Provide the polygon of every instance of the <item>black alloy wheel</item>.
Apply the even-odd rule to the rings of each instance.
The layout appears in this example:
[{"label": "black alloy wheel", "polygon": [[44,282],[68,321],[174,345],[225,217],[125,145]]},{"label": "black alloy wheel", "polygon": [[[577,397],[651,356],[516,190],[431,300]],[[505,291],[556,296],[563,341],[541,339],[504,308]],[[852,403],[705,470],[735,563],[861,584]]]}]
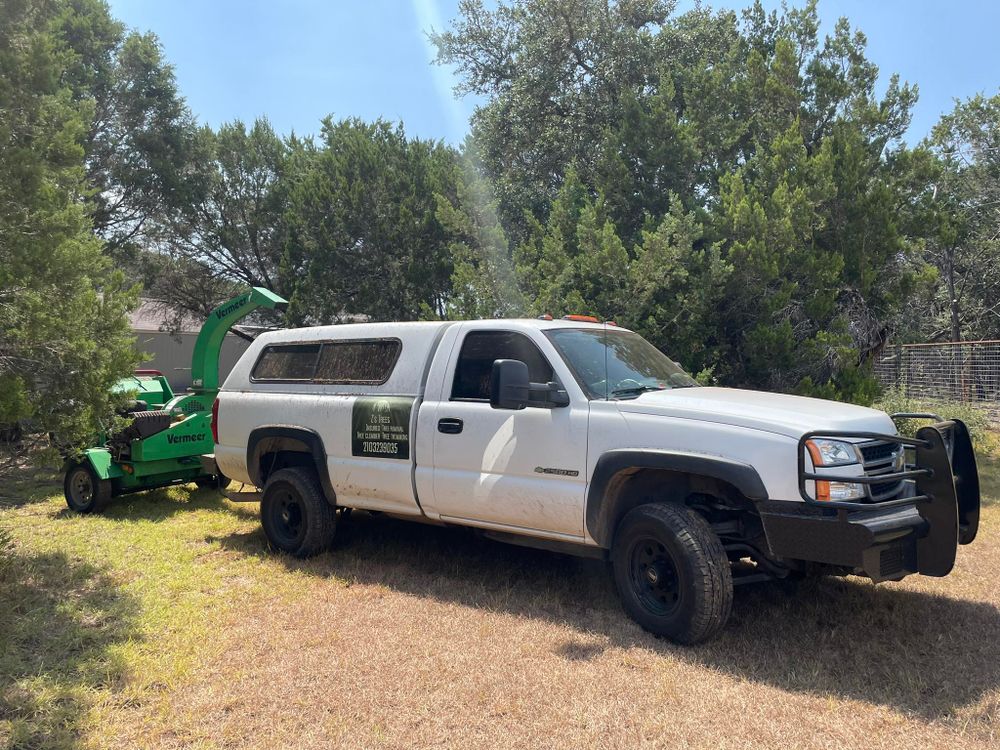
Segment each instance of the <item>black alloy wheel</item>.
[{"label": "black alloy wheel", "polygon": [[666,616],[682,605],[682,591],[678,578],[677,567],[666,546],[657,539],[648,537],[636,540],[632,545],[629,557],[632,585],[644,607],[659,616]]}]

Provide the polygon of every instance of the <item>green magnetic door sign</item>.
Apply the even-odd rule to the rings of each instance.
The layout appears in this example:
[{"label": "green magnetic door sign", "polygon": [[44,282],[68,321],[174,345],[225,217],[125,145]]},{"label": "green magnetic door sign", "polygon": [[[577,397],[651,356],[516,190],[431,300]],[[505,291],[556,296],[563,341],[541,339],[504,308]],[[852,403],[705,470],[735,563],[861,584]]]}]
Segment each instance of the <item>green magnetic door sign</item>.
[{"label": "green magnetic door sign", "polygon": [[409,460],[409,427],[413,399],[408,397],[358,397],[354,402],[352,414],[352,455],[357,456],[402,459]]}]

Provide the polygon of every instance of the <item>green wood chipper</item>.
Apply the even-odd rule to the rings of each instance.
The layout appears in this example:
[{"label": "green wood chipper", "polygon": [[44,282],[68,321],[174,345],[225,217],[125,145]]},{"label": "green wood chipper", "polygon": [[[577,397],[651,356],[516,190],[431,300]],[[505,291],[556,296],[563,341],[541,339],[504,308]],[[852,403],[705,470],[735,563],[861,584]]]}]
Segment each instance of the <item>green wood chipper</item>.
[{"label": "green wood chipper", "polygon": [[115,390],[134,394],[132,406],[125,415],[129,421],[126,427],[102,438],[103,445],[89,448],[67,462],[64,483],[65,500],[71,509],[83,513],[96,512],[114,496],[168,485],[193,482],[201,486],[223,487],[229,482],[214,465],[214,441],[211,431],[211,412],[219,387],[219,358],[225,336],[233,325],[258,308],[282,310],[288,305],[284,299],[266,289],[255,287],[222,304],[211,313],[199,332],[192,357],[192,386],[186,393],[174,395],[165,377],[156,370],[140,370],[116,384]]}]

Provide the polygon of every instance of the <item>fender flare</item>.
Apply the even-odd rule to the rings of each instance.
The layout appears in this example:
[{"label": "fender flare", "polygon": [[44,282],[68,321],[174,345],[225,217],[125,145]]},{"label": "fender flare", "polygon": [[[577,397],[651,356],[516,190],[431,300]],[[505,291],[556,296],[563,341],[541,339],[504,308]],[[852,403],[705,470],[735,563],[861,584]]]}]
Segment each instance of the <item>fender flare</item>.
[{"label": "fender flare", "polygon": [[71,466],[78,464],[89,464],[98,478],[102,480],[113,480],[124,475],[119,463],[113,461],[110,451],[105,448],[88,448],[75,460],[69,461],[66,467],[67,471]]},{"label": "fender flare", "polygon": [[620,501],[621,496],[618,491],[625,480],[639,470],[656,469],[719,480],[732,486],[749,500],[757,502],[769,499],[767,491],[757,471],[749,464],[718,456],[687,452],[646,449],[613,449],[604,453],[597,462],[588,489],[585,518],[587,532],[601,547],[610,547],[616,526],[622,515],[631,507]]},{"label": "fender flare", "polygon": [[246,466],[249,477],[257,487],[264,487],[259,469],[261,456],[276,450],[289,450],[308,453],[311,457],[325,495],[330,504],[335,504],[336,493],[333,488],[328,469],[327,456],[322,439],[318,433],[310,429],[282,425],[261,426],[252,430],[248,438]]}]

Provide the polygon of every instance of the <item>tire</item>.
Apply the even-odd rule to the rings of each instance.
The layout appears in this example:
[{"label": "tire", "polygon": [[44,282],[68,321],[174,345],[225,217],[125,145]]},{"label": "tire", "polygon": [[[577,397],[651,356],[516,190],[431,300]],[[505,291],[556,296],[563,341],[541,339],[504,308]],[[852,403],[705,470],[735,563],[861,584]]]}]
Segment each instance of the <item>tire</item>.
[{"label": "tire", "polygon": [[719,632],[728,620],[732,608],[733,588],[730,565],[719,538],[704,519],[694,511],[684,506],[667,504],[649,504],[636,507],[624,517],[617,528],[611,552],[615,582],[625,611],[647,631],[683,644],[695,644],[709,639]]},{"label": "tire", "polygon": [[273,548],[299,558],[306,558],[319,554],[330,547],[336,528],[336,510],[327,500],[314,471],[308,468],[294,467],[278,470],[267,480],[260,506],[262,524],[266,537]]},{"label": "tire", "polygon": [[68,506],[71,510],[84,514],[99,513],[112,497],[112,485],[110,480],[100,479],[88,462],[69,464],[64,479],[64,495]]}]

